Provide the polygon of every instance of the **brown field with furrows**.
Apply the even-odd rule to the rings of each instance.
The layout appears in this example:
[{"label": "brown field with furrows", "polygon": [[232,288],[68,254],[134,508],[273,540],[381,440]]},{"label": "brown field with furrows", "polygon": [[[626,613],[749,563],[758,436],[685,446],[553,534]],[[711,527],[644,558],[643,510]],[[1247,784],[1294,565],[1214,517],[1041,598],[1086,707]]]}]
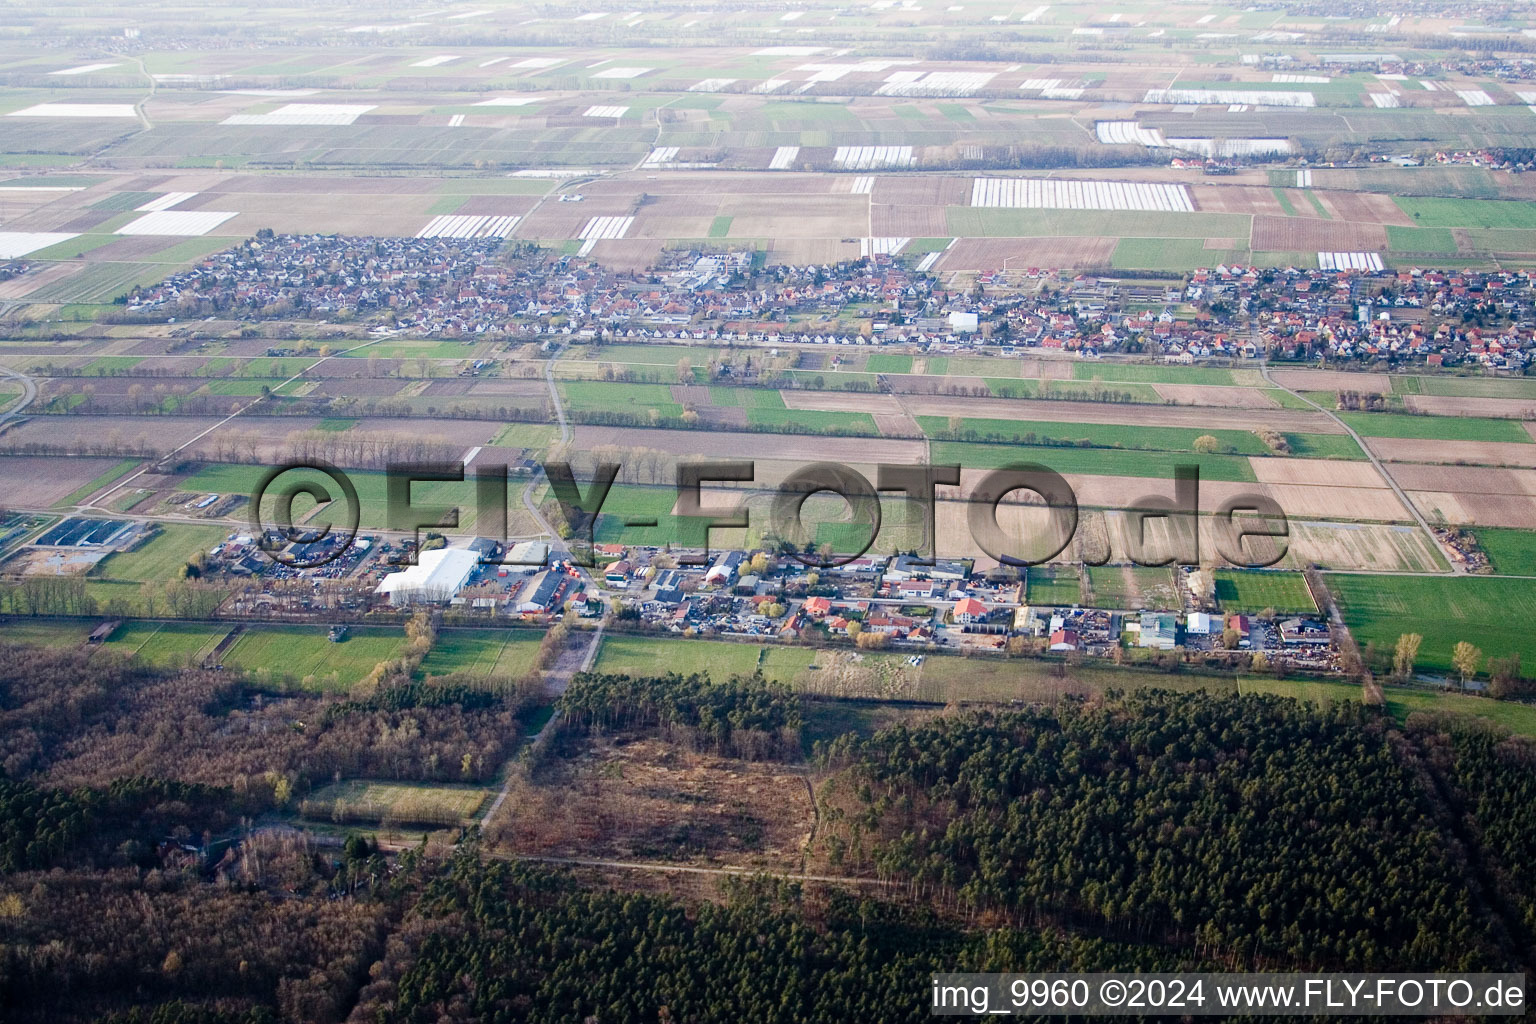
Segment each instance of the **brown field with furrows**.
[{"label": "brown field with furrows", "polygon": [[864,412],[875,414],[901,415],[904,411],[901,404],[893,395],[873,393],[851,393],[786,390],[780,393],[788,409],[823,411]]},{"label": "brown field with furrows", "polygon": [[1526,431],[1535,441],[1536,439],[1536,422],[1527,422],[1523,424]]},{"label": "brown field with furrows", "polygon": [[1414,221],[1397,206],[1391,196],[1374,193],[1339,191],[1321,191],[1317,193],[1326,207],[1330,207],[1339,220],[1356,223],[1407,226],[1412,226]]},{"label": "brown field with furrows", "polygon": [[[1091,423],[1206,428],[1217,425],[1225,429],[1251,430],[1266,427],[1273,429],[1317,433],[1343,433],[1342,427],[1324,413],[1300,410],[1279,409],[1252,411],[1238,408],[1222,415],[1220,424],[1213,424],[1210,410],[1181,406],[1153,406],[1137,404],[1015,399],[988,399],[968,398],[960,402],[950,397],[914,395],[904,399],[903,405],[913,415],[981,417],[1066,424]],[[1104,386],[1113,389],[1113,383]]]},{"label": "brown field with furrows", "polygon": [[6,506],[12,508],[45,508],[64,499],[118,465],[120,458],[58,458],[42,456],[18,456],[2,455],[0,459],[0,494],[4,494]]},{"label": "brown field with furrows", "polygon": [[[0,449],[19,449],[31,444],[62,447],[66,450],[88,452],[93,445],[137,447],[141,442],[151,450],[160,451],[173,449],[218,423],[219,417],[77,415],[32,415],[8,426],[0,436]],[[293,418],[296,424],[312,424],[314,420],[307,418]]]},{"label": "brown field with furrows", "polygon": [[707,236],[720,205],[720,196],[650,196],[643,196],[635,212],[636,220],[630,231],[630,236],[642,238],[702,238]]},{"label": "brown field with furrows", "polygon": [[811,195],[794,197],[762,196],[744,197],[733,203],[731,233],[737,237],[804,238],[820,239],[865,236],[868,232],[868,204],[866,196],[840,195]]},{"label": "brown field with furrows", "polygon": [[495,216],[514,215],[523,216],[539,201],[537,196],[511,195],[498,195],[496,196],[470,196],[454,213],[458,215],[490,215]]},{"label": "brown field with furrows", "polygon": [[514,237],[528,239],[574,239],[590,218],[601,216],[627,216],[633,213],[637,196],[633,194],[619,195],[593,195],[583,188],[582,193],[587,196],[585,201],[578,203],[545,202],[521,220],[514,230]]},{"label": "brown field with furrows", "polygon": [[873,205],[870,211],[870,234],[879,237],[946,237],[950,234],[943,208],[915,206]]},{"label": "brown field with furrows", "polygon": [[871,201],[877,205],[942,207],[968,204],[972,179],[963,177],[917,175],[887,175],[877,177]]},{"label": "brown field with furrows", "polygon": [[[1288,515],[1313,519],[1398,521],[1410,519],[1410,515],[1389,488],[1365,486],[1318,486],[1201,480],[1200,485],[1201,510],[1212,512],[1228,499],[1257,493],[1272,497]],[[1159,495],[1173,498],[1175,482],[1170,478],[1064,474],[1082,506],[1109,509],[1124,509],[1134,506],[1144,497]],[[986,474],[987,470],[962,468],[962,492],[969,494]],[[1025,492],[1017,492],[1017,498],[1028,503],[1039,501]],[[1051,463],[1048,453],[1037,460],[1049,467]]]},{"label": "brown field with furrows", "polygon": [[1536,400],[1503,398],[1406,395],[1404,399],[1405,406],[1412,411],[1441,416],[1471,416],[1536,420]]},{"label": "brown field with furrows", "polygon": [[1304,391],[1335,391],[1348,390],[1388,394],[1392,392],[1391,378],[1386,374],[1306,369],[1275,369],[1270,373],[1273,380],[1282,387]]},{"label": "brown field with furrows", "polygon": [[1174,403],[1186,405],[1254,409],[1278,408],[1279,404],[1263,390],[1256,388],[1197,385],[1151,384],[1158,395]]},{"label": "brown field with furrows", "polygon": [[591,257],[613,271],[639,271],[647,269],[656,263],[665,246],[665,241],[661,238],[600,239],[593,248]]},{"label": "brown field with furrows", "polygon": [[1369,462],[1361,461],[1256,457],[1249,459],[1250,466],[1261,483],[1271,484],[1359,487],[1389,487]]},{"label": "brown field with furrows", "polygon": [[891,414],[877,414],[873,416],[877,429],[883,436],[892,437],[920,437],[923,433],[917,422],[911,417],[904,413],[893,413]]},{"label": "brown field with furrows", "polygon": [[[467,387],[464,393],[474,397],[515,397],[545,400],[549,398],[548,386],[542,379],[526,378],[485,378],[466,380]],[[438,393],[435,388],[450,382],[434,381],[424,393],[431,395]]]},{"label": "brown field with furrows", "polygon": [[1536,529],[1536,499],[1524,495],[1504,494],[1473,494],[1438,491],[1409,491],[1411,498],[1427,518],[1455,525],[1473,525]]},{"label": "brown field with furrows", "polygon": [[587,451],[604,445],[648,448],[683,457],[693,456],[714,459],[777,459],[801,463],[846,458],[863,461],[917,464],[925,460],[926,444],[922,441],[725,432],[596,426],[574,426],[573,446],[574,451]]},{"label": "brown field with furrows", "polygon": [[859,258],[859,246],[857,242],[844,242],[836,238],[810,238],[774,237],[768,256],[769,261],[797,265],[812,263],[829,263],[853,260]]},{"label": "brown field with furrows", "polygon": [[814,173],[776,172],[771,174],[679,171],[659,175],[653,171],[632,171],[610,176],[582,185],[579,191],[589,197],[630,197],[645,193],[651,194],[745,196],[793,195],[804,196],[824,194],[839,176]]},{"label": "brown field with furrows", "polygon": [[934,269],[938,271],[988,271],[1004,269],[1055,268],[1108,267],[1117,240],[1109,237],[1068,237],[986,238],[961,238],[940,257]]},{"label": "brown field with furrows", "polygon": [[1377,456],[1385,461],[1418,462],[1445,464],[1488,465],[1536,468],[1536,445],[1513,442],[1493,442],[1374,438],[1367,440],[1367,444]]},{"label": "brown field with furrows", "polygon": [[[408,381],[397,378],[332,378],[321,382],[307,394],[319,396],[338,397],[385,397],[395,395],[408,385]],[[432,385],[428,385],[429,392]]]},{"label": "brown field with furrows", "polygon": [[1312,564],[1325,568],[1412,572],[1432,572],[1444,569],[1438,546],[1423,529],[1414,524],[1341,524],[1293,520],[1290,524],[1290,551],[1281,566],[1297,568]]},{"label": "brown field with furrows", "polygon": [[691,752],[658,739],[597,737],[582,742],[579,755],[554,760],[534,781],[515,780],[499,814],[487,826],[492,840],[520,854],[649,860],[660,857],[670,862],[724,862],[796,871],[814,819],[811,794],[803,777],[775,762],[751,762]]},{"label": "brown field with furrows", "polygon": [[1216,185],[1205,183],[1196,183],[1190,187],[1196,209],[1202,212],[1209,212],[1282,216],[1283,212],[1271,189],[1250,186]]},{"label": "brown field with furrows", "polygon": [[1278,216],[1255,216],[1252,231],[1252,247],[1257,250],[1302,251],[1367,251],[1384,250],[1386,246],[1386,231],[1381,225]]},{"label": "brown field with furrows", "polygon": [[81,263],[62,263],[56,263],[39,265],[25,273],[0,283],[0,299],[11,300],[22,298],[33,291],[56,283],[81,272],[85,265]]},{"label": "brown field with furrows", "polygon": [[1434,490],[1462,494],[1506,494],[1536,496],[1536,470],[1454,466],[1433,466],[1409,464],[1392,464],[1387,469],[1404,490]]}]

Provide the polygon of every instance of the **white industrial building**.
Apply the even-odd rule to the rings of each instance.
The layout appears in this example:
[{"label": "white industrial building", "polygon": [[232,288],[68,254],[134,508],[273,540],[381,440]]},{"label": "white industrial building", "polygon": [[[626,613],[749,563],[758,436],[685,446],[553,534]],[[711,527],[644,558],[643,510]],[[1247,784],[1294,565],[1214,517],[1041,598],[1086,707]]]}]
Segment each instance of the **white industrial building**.
[{"label": "white industrial building", "polygon": [[384,577],[374,593],[387,596],[391,605],[402,606],[415,603],[442,602],[450,600],[464,587],[479,565],[479,554],[464,548],[442,548],[421,553],[417,564]]}]

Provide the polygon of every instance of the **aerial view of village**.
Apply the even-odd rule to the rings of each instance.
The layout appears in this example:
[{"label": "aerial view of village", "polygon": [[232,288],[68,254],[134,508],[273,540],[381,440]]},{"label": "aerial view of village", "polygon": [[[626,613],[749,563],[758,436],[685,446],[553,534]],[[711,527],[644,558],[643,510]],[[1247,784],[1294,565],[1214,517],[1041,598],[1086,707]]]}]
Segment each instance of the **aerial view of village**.
[{"label": "aerial view of village", "polygon": [[[0,20],[0,1020],[29,1024],[888,1022],[998,1013],[1239,1017],[1262,1003],[1115,1002],[1031,979],[1249,975],[1466,977],[1474,1002],[1381,1002],[1369,1012],[1438,1018],[1519,1014],[1536,943],[1536,7],[1511,0],[1014,3],[999,0],[251,3],[11,3]],[[1288,1013],[1355,1015],[1297,989]]]}]

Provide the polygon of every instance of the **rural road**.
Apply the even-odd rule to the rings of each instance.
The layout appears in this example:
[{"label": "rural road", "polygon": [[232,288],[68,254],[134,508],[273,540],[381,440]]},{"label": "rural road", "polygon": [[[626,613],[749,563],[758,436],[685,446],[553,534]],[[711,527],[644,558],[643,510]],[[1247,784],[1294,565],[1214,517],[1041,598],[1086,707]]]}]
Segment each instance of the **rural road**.
[{"label": "rural road", "polygon": [[[1409,511],[1428,538],[1433,550],[1442,550],[1431,526],[1414,503],[1385,467],[1360,434],[1332,410],[1289,388],[1279,384],[1273,378],[1266,358],[1259,365],[1261,375],[1266,383],[1291,395],[1310,407],[1327,415],[1345,431],[1366,455],[1372,466]],[[1464,574],[1466,567],[1448,558],[1451,575]]]},{"label": "rural road", "polygon": [[19,402],[14,405],[10,410],[0,415],[0,428],[4,427],[8,422],[22,413],[37,396],[37,387],[33,379],[21,373],[4,366],[0,366],[0,375],[19,381],[23,387],[23,393]]}]

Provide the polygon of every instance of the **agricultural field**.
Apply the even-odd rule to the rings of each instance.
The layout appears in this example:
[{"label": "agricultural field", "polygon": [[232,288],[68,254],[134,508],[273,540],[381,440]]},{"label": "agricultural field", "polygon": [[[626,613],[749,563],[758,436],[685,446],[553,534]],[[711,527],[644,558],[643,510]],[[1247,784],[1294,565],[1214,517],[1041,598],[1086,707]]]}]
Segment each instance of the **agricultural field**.
[{"label": "agricultural field", "polygon": [[205,553],[225,539],[229,532],[221,527],[165,524],[147,541],[128,551],[114,553],[98,565],[94,575],[105,580],[140,582],[159,582],[179,578],[186,565],[200,553]]},{"label": "agricultural field", "polygon": [[1173,569],[1135,566],[1109,566],[1090,566],[1086,568],[1088,585],[1084,597],[1084,603],[1092,607],[1135,610],[1177,610],[1181,604]]},{"label": "agricultural field", "polygon": [[543,633],[535,630],[513,630],[445,629],[439,631],[436,641],[419,668],[419,675],[426,677],[458,673],[481,679],[520,679],[530,671]]},{"label": "agricultural field", "polygon": [[1029,605],[1069,606],[1081,603],[1082,595],[1080,571],[1076,566],[1031,566],[1027,571],[1027,589],[1026,600]]},{"label": "agricultural field", "polygon": [[1423,636],[1418,665],[1423,671],[1450,672],[1452,648],[1462,640],[1478,646],[1488,658],[1519,654],[1528,664],[1536,659],[1536,637],[1528,627],[1536,613],[1536,590],[1525,580],[1493,578],[1329,574],[1324,577],[1357,641],[1390,652],[1400,634],[1415,631]]},{"label": "agricultural field", "polygon": [[[178,483],[179,490],[199,493],[244,496],[247,501],[269,467],[234,464],[206,464]],[[424,482],[413,484],[410,496],[414,505],[444,505],[459,507],[459,530],[472,530],[476,511],[473,480],[467,479],[462,482]],[[386,473],[370,471],[353,471],[348,474],[357,492],[360,509],[360,528],[381,529],[387,522]],[[312,480],[326,487],[334,503],[345,503],[335,484],[320,472],[295,470],[283,475],[280,487]],[[310,520],[316,507],[308,497],[297,497],[293,505],[294,520],[301,524]],[[249,520],[250,509],[243,504],[232,513],[243,521]],[[331,512],[318,513],[317,523],[331,518]],[[345,509],[335,512],[339,524],[346,517]],[[268,493],[267,502],[276,503],[276,493]],[[269,506],[263,515],[272,514]]]},{"label": "agricultural field", "polygon": [[105,645],[106,649],[124,652],[145,664],[157,667],[175,667],[200,664],[230,631],[228,626],[211,626],[194,623],[137,621],[120,626]]},{"label": "agricultural field", "polygon": [[1536,706],[1512,701],[1502,701],[1450,692],[1440,692],[1404,687],[1388,686],[1383,688],[1387,709],[1398,721],[1403,722],[1416,712],[1473,716],[1482,719],[1517,735],[1536,738]]},{"label": "agricultural field", "polygon": [[808,648],[719,641],[619,636],[610,634],[605,637],[592,671],[641,675],[668,672],[684,674],[706,674],[720,681],[735,676],[748,676],[760,670],[767,679],[789,684],[812,663],[816,652]]},{"label": "agricultural field", "polygon": [[405,647],[404,633],[397,629],[352,628],[342,642],[329,641],[325,626],[249,626],[222,656],[222,664],[227,668],[240,669],[252,674],[258,685],[297,686],[301,688],[345,692],[364,678],[382,661],[399,656]]},{"label": "agricultural field", "polygon": [[1512,443],[1532,443],[1532,437],[1518,420],[1484,418],[1469,416],[1421,416],[1387,413],[1362,413],[1342,412],[1339,417],[1365,437],[1398,438],[1433,440],[1458,440]]},{"label": "agricultural field", "polygon": [[1317,608],[1300,573],[1280,571],[1215,570],[1216,597],[1222,611],[1256,613],[1269,609],[1279,614],[1316,614]]},{"label": "agricultural field", "polygon": [[1480,548],[1486,553],[1495,572],[1508,575],[1536,575],[1536,531],[1511,529],[1477,528],[1472,531]]}]

